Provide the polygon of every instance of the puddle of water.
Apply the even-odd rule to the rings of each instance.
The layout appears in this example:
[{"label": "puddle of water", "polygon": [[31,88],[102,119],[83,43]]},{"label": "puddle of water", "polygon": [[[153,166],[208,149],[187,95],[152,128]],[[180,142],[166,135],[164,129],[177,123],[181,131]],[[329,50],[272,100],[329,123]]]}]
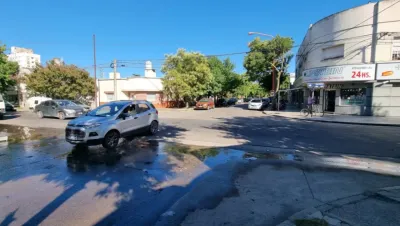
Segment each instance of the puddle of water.
[{"label": "puddle of water", "polygon": [[19,126],[5,125],[0,125],[0,132],[1,136],[8,136],[8,140],[7,143],[10,144],[17,144],[22,143],[26,141],[30,141],[43,140],[39,145],[39,147],[45,145],[47,145],[47,141],[42,139],[48,138],[51,139],[57,139],[57,137],[63,134],[63,130],[58,129],[42,128],[35,129],[33,128]]},{"label": "puddle of water", "polygon": [[255,159],[262,159],[281,160],[298,161],[302,161],[301,160],[300,156],[292,154],[285,154],[267,153],[245,153],[243,157],[250,160]]},{"label": "puddle of water", "polygon": [[[126,141],[116,151],[107,151],[100,147],[83,148],[79,149],[76,146],[70,153],[66,154],[67,161],[67,165],[71,168],[77,171],[84,171],[89,170],[90,166],[103,165],[113,166],[119,164],[126,168],[130,168],[141,171],[150,172],[156,170],[165,170],[180,171],[176,169],[185,169],[190,167],[195,164],[205,165],[211,168],[229,161],[249,161],[259,159],[284,160],[295,161],[301,160],[298,156],[291,154],[255,153],[249,153],[239,150],[230,149],[212,148],[160,142],[153,140],[140,140]],[[63,158],[65,155],[57,157]]]}]

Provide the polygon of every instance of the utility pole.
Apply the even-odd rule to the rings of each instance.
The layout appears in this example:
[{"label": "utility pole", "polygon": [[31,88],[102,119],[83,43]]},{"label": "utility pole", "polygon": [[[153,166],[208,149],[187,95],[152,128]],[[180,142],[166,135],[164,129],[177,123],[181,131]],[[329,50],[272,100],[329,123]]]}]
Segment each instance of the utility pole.
[{"label": "utility pole", "polygon": [[95,36],[93,33],[93,44],[94,60],[94,71],[95,87],[95,93],[94,97],[95,103],[95,107],[99,106],[98,105],[97,96],[97,83],[96,66],[96,47]]},{"label": "utility pole", "polygon": [[114,75],[114,99],[116,102],[117,98],[117,82],[116,78],[117,70],[117,61],[115,58],[113,63]]}]

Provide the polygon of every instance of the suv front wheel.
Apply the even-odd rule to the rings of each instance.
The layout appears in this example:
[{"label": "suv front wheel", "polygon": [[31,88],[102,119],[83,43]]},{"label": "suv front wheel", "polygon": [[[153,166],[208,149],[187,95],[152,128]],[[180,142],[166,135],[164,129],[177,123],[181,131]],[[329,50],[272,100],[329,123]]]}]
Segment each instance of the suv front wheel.
[{"label": "suv front wheel", "polygon": [[117,147],[120,137],[120,136],[119,132],[115,130],[110,130],[105,136],[102,144],[104,148],[109,149],[115,149]]},{"label": "suv front wheel", "polygon": [[158,122],[156,121],[152,121],[149,128],[149,133],[152,135],[156,134],[158,131]]}]

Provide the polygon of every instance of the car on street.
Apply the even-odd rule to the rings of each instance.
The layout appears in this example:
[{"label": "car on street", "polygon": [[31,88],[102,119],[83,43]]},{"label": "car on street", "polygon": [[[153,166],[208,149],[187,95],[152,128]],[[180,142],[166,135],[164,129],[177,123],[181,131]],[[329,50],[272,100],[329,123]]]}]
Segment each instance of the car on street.
[{"label": "car on street", "polygon": [[216,103],[216,105],[215,103],[216,107],[227,107],[228,105],[228,101],[224,98],[219,98]]},{"label": "car on street", "polygon": [[6,111],[11,112],[15,112],[16,110],[14,105],[7,101],[5,101],[5,107]]},{"label": "car on street", "polygon": [[36,96],[28,98],[27,103],[30,110],[34,111],[36,106],[40,104],[45,101],[50,100],[51,100],[51,98],[40,96]]},{"label": "car on street", "polygon": [[90,106],[87,105],[79,101],[73,100],[72,101],[73,103],[84,108],[86,112],[87,111],[90,111]]},{"label": "car on street", "polygon": [[251,99],[248,103],[248,109],[251,110],[262,110],[266,108],[266,106],[267,108],[270,102],[266,99],[256,98],[255,99]]},{"label": "car on street", "polygon": [[39,118],[48,117],[56,117],[62,120],[66,119],[67,118],[75,118],[84,115],[86,112],[84,108],[80,106],[76,105],[76,104],[69,100],[46,100],[35,107],[35,111]]},{"label": "car on street", "polygon": [[95,109],[89,112],[84,116],[70,121],[66,128],[66,141],[72,144],[91,145],[95,145],[102,144],[104,148],[113,149],[117,147],[120,138],[130,136],[145,131],[150,134],[154,134],[158,132],[158,128],[159,122],[157,109],[149,101],[133,100],[127,101],[115,101],[102,105]]},{"label": "car on street", "polygon": [[6,109],[5,102],[2,95],[0,93],[0,118],[1,120],[4,119],[4,116],[6,112]]},{"label": "car on street", "polygon": [[231,98],[228,100],[228,104],[229,106],[234,105],[237,103],[237,98]]},{"label": "car on street", "polygon": [[205,109],[207,110],[215,108],[215,104],[213,98],[203,98],[197,102],[195,106],[195,109]]}]

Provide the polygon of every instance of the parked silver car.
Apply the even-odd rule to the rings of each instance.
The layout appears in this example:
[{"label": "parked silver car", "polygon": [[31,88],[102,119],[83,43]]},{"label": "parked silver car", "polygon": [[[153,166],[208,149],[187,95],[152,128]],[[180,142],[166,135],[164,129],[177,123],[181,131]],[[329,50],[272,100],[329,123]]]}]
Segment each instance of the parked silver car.
[{"label": "parked silver car", "polygon": [[48,117],[56,117],[62,120],[66,119],[67,118],[75,118],[80,116],[86,113],[85,109],[81,106],[76,105],[76,104],[69,100],[48,100],[41,103],[35,107],[35,111],[39,118]]},{"label": "parked silver car", "polygon": [[115,101],[102,105],[95,109],[89,112],[84,116],[73,120],[69,122],[66,128],[66,141],[72,144],[91,145],[101,144],[108,149],[114,149],[118,144],[120,138],[130,136],[142,132],[146,132],[153,135],[158,131],[159,120],[158,117],[158,111],[150,102],[137,100],[130,100],[128,101]]}]

